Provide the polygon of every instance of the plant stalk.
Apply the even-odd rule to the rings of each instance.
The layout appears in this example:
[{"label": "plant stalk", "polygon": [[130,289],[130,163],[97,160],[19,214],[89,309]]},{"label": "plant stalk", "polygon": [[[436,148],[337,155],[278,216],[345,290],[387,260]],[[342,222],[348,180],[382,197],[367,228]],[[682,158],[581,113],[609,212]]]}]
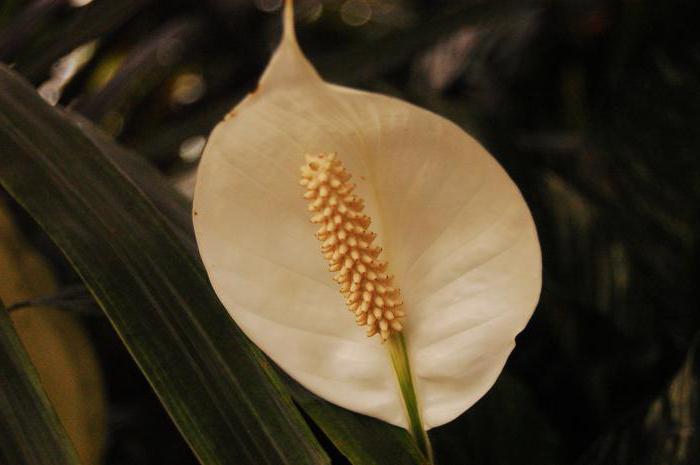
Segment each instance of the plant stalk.
[{"label": "plant stalk", "polygon": [[391,336],[387,342],[390,355],[399,386],[403,402],[409,425],[409,431],[418,445],[418,447],[427,459],[429,464],[434,464],[434,460],[432,448],[427,433],[424,428],[414,385],[404,336],[402,331]]}]

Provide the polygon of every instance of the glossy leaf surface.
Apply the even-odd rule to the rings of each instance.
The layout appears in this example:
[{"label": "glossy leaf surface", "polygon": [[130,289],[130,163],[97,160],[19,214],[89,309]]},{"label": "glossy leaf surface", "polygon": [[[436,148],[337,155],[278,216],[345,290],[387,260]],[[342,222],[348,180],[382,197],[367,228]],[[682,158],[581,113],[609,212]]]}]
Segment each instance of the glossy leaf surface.
[{"label": "glossy leaf surface", "polygon": [[31,88],[3,67],[0,72],[0,182],[29,211],[70,260],[110,319],[175,422],[203,464],[245,463],[256,464],[325,464],[328,460],[275,374],[262,356],[232,324],[208,286],[202,269],[170,225],[143,193],[102,151],[59,111],[46,105]]}]

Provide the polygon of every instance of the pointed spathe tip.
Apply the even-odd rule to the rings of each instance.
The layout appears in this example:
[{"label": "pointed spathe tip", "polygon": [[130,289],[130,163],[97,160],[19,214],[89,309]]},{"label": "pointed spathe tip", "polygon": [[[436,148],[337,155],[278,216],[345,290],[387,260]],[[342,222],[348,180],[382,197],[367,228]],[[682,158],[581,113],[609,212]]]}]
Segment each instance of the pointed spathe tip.
[{"label": "pointed spathe tip", "polygon": [[285,0],[283,15],[283,31],[281,41],[262,77],[259,83],[264,87],[269,88],[275,86],[291,86],[306,82],[322,82],[319,76],[313,67],[308,61],[301,50],[297,41],[295,30],[293,0]]},{"label": "pointed spathe tip", "polygon": [[292,39],[292,40],[296,41],[294,19],[294,9],[293,0],[285,0],[284,6],[283,19],[283,33],[286,40]]}]

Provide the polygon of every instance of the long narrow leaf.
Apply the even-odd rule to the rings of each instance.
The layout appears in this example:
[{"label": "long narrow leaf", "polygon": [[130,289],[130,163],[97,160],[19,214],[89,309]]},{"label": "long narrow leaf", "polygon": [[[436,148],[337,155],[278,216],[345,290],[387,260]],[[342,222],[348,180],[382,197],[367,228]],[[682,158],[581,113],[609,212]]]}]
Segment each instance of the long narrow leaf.
[{"label": "long narrow leaf", "polygon": [[114,143],[108,135],[98,129],[88,120],[77,114],[64,113],[65,116],[75,122],[81,129],[83,134],[134,183],[138,186],[152,204],[168,219],[180,242],[189,246],[191,254],[196,254],[196,246],[193,239],[194,233],[188,201],[177,192],[145,159]]},{"label": "long narrow leaf", "polygon": [[38,376],[14,329],[6,309],[0,304],[0,463],[16,465],[79,465],[76,453],[66,433],[40,384]]},{"label": "long narrow leaf", "polygon": [[376,419],[358,414],[331,404],[313,394],[289,378],[285,377],[286,382],[295,400],[323,431],[340,451],[354,465],[414,465],[423,463],[425,459],[406,430],[385,423]]},{"label": "long narrow leaf", "polygon": [[203,464],[271,464],[325,464],[329,460],[308,428],[276,374],[270,369],[262,355],[233,324],[211,289],[201,266],[153,204],[103,152],[60,112],[45,104],[30,86],[5,67],[0,67],[0,182],[29,212],[62,250],[101,305],[183,435]]}]

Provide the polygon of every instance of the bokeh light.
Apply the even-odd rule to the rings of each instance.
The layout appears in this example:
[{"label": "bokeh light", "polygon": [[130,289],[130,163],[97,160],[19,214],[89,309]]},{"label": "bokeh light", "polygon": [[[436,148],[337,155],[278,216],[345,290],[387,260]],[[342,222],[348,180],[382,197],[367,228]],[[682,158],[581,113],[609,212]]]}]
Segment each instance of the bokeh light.
[{"label": "bokeh light", "polygon": [[365,0],[347,0],[341,7],[340,13],[342,21],[351,26],[361,26],[367,23],[372,18],[372,9],[369,3]]}]

